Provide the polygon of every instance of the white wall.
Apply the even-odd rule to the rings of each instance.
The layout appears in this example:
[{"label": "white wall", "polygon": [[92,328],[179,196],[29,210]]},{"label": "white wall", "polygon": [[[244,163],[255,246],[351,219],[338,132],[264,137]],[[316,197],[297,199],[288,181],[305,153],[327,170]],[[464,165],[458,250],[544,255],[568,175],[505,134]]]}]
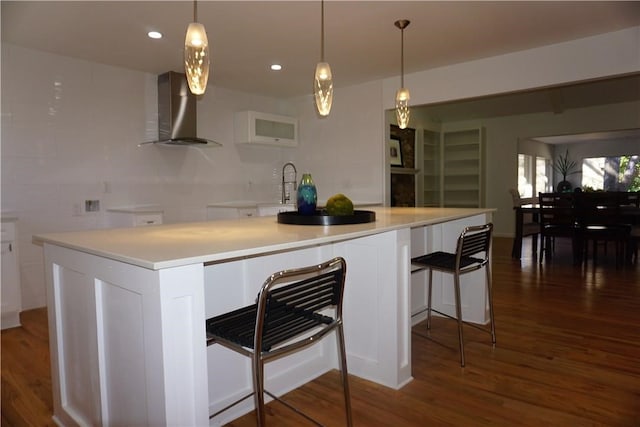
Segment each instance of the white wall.
[{"label": "white wall", "polygon": [[320,118],[317,114],[312,96],[296,99],[295,103],[300,121],[300,147],[297,157],[298,172],[307,171],[311,173],[318,189],[318,200],[324,200],[337,193],[343,193],[356,202],[382,202],[382,188],[384,177],[384,140],[382,136],[385,131],[384,113],[381,107],[381,82],[372,82],[345,88],[336,89],[331,112],[328,117]]},{"label": "white wall", "polygon": [[[275,201],[279,199],[280,171],[284,162],[294,159],[294,149],[244,147],[233,143],[233,112],[246,109],[286,114],[293,112],[281,101],[213,87],[198,104],[198,122],[200,135],[221,141],[223,148],[172,148],[149,145],[138,147],[138,143],[157,139],[157,103],[156,76],[40,52],[2,43],[2,118],[1,145],[2,213],[13,213],[18,217],[22,298],[24,309],[45,305],[42,249],[31,242],[34,234],[104,227],[104,208],[137,205],[157,205],[164,209],[166,222],[205,220],[206,205],[212,202],[235,200]],[[85,199],[100,199],[102,210],[98,213],[81,213],[80,208]]]},{"label": "white wall", "polygon": [[[625,74],[640,71],[640,25],[627,29],[571,41],[428,70],[405,75],[405,86],[411,90],[411,105],[421,105],[543,87]],[[394,109],[394,97],[399,85],[399,77],[383,79],[383,109]]]},{"label": "white wall", "polygon": [[[45,305],[42,250],[31,243],[32,234],[102,227],[104,222],[101,214],[77,214],[76,206],[86,199],[100,199],[103,207],[153,203],[164,208],[167,222],[204,220],[206,204],[217,201],[250,199],[265,201],[277,200],[280,169],[290,159],[299,166],[299,172],[310,170],[318,186],[320,200],[341,191],[358,201],[383,201],[385,196],[384,151],[386,128],[384,110],[392,108],[398,78],[388,79],[335,90],[333,111],[327,120],[316,117],[311,96],[294,99],[288,102],[212,87],[198,104],[200,136],[221,141],[225,147],[177,149],[152,146],[136,147],[139,142],[155,138],[156,112],[155,76],[30,50],[2,43],[2,122],[1,145],[2,210],[19,216],[21,282],[25,309]],[[635,28],[592,38],[406,75],[414,104],[424,104],[631,72],[640,70],[640,26]],[[296,115],[300,120],[301,145],[297,148],[247,147],[233,144],[233,112],[245,109]],[[500,154],[488,160],[487,206],[502,206],[506,182],[514,172],[501,168],[510,152],[515,153],[515,141],[507,147],[487,148]]]}]

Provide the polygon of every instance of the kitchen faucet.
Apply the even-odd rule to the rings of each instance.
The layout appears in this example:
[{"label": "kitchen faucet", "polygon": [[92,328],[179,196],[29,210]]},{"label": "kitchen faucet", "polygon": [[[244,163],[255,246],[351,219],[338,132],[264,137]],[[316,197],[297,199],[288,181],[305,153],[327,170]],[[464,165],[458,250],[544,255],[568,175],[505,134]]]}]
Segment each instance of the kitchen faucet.
[{"label": "kitchen faucet", "polygon": [[[282,183],[281,181],[282,188],[281,199],[281,203],[284,204],[291,202],[291,193],[286,191],[287,184],[293,184],[293,190],[295,191],[297,187],[297,170],[295,166],[292,162],[288,162],[284,164],[282,171]],[[285,173],[288,166],[293,167],[293,180],[285,180]]]}]

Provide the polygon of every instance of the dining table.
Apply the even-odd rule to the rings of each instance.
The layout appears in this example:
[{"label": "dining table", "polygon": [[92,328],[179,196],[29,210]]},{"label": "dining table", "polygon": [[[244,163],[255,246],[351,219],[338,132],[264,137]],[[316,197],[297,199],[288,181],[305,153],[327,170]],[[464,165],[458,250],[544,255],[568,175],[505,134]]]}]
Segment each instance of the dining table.
[{"label": "dining table", "polygon": [[539,204],[523,204],[518,206],[514,206],[515,216],[515,223],[516,227],[515,232],[515,236],[512,247],[512,258],[517,259],[521,259],[522,249],[522,245],[524,225],[524,220],[525,214],[532,214],[534,221],[537,221],[539,210],[540,209]]},{"label": "dining table", "polygon": [[[537,221],[541,206],[537,203],[523,204],[519,206],[514,206],[515,218],[515,235],[512,248],[512,259],[520,259],[522,255],[522,246],[525,214],[532,214],[534,221]],[[640,207],[637,202],[637,199],[633,199],[630,204],[624,201],[618,206],[620,219],[621,224],[628,224],[634,227],[640,226]],[[580,212],[574,204],[575,217],[579,217]],[[603,212],[610,207],[601,206],[600,208]]]}]

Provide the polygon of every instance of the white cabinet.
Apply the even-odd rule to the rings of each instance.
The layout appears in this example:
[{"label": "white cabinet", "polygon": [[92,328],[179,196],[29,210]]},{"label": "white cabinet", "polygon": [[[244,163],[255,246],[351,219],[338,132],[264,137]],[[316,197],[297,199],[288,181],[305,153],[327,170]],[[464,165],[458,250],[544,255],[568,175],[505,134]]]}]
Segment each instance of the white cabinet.
[{"label": "white cabinet", "polygon": [[253,217],[258,216],[257,206],[238,207],[228,206],[207,206],[207,219],[210,220],[233,219]]},{"label": "white cabinet", "polygon": [[269,145],[285,147],[293,147],[297,146],[298,132],[298,122],[296,118],[252,111],[244,111],[235,113],[234,120],[235,143],[247,144]]},{"label": "white cabinet", "polygon": [[163,223],[163,211],[156,208],[115,208],[107,210],[108,224],[111,227],[138,227],[143,226],[158,225]]},{"label": "white cabinet", "polygon": [[296,210],[295,204],[263,203],[251,202],[226,202],[228,203],[212,204],[207,206],[207,220],[236,219],[260,216],[274,216],[281,212]]},{"label": "white cabinet", "polygon": [[21,296],[20,280],[18,264],[16,225],[14,221],[7,221],[3,220],[1,224],[1,282],[0,286],[1,290],[1,329],[5,329],[13,327],[20,326]]},{"label": "white cabinet", "polygon": [[297,209],[295,204],[259,204],[257,207],[258,212],[258,216],[264,217],[265,216],[274,216],[281,212],[294,211]]}]

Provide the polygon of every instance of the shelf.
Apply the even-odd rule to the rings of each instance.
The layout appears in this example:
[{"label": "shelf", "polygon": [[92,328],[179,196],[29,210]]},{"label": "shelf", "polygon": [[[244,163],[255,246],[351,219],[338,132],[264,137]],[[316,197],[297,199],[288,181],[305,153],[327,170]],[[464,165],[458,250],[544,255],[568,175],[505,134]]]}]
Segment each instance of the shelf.
[{"label": "shelf", "polygon": [[479,186],[461,185],[449,185],[445,184],[445,186],[443,190],[445,193],[463,193],[461,192],[478,194],[480,189]]},{"label": "shelf", "polygon": [[447,177],[467,177],[469,176],[478,177],[479,173],[479,168],[447,168],[444,176]]},{"label": "shelf", "polygon": [[470,150],[478,149],[477,148],[480,144],[476,142],[454,141],[447,141],[444,147],[445,151],[448,149],[454,149],[458,150],[462,148],[466,148]]},{"label": "shelf", "polygon": [[457,152],[449,152],[444,155],[445,162],[458,161],[464,161],[468,162],[475,161],[475,162],[479,161],[479,152],[461,152],[455,151]]},{"label": "shelf", "polygon": [[412,168],[408,168],[396,167],[392,166],[390,169],[390,174],[395,174],[416,175],[419,171],[419,169]]}]

